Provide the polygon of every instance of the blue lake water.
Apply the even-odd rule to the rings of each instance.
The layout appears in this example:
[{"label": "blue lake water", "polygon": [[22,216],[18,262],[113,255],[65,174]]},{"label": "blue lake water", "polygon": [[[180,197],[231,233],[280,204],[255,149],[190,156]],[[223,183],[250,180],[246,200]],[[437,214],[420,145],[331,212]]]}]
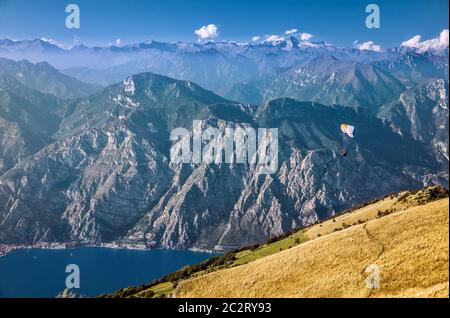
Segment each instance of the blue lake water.
[{"label": "blue lake water", "polygon": [[179,269],[183,266],[198,263],[217,254],[188,251],[182,251],[158,249],[146,251],[88,247],[52,250],[48,249],[26,249],[17,251],[0,258],[0,297],[54,297],[64,289],[66,278],[69,274],[65,272],[67,264],[78,264],[80,271],[80,288],[74,290],[77,295],[83,295],[93,297],[103,293],[110,293],[124,287],[146,283]]}]

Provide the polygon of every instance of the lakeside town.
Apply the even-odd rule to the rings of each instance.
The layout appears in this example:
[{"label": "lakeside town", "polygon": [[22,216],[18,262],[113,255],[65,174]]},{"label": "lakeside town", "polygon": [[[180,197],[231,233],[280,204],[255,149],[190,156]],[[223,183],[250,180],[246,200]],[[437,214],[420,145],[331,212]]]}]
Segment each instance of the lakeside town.
[{"label": "lakeside town", "polygon": [[30,245],[10,245],[0,244],[0,257],[4,256],[8,254],[17,250],[24,249],[37,248],[56,249],[60,249],[69,247],[71,246],[66,246],[69,244],[53,243],[36,243],[38,244]]},{"label": "lakeside town", "polygon": [[68,243],[52,243],[43,242],[30,245],[18,245],[0,244],[0,257],[4,256],[18,250],[23,249],[30,249],[34,248],[39,249],[62,249],[80,247],[96,247],[118,249],[125,249],[146,250],[153,249],[155,246],[148,246],[144,244],[128,244],[121,242],[106,243],[94,244],[85,244],[76,242]]}]

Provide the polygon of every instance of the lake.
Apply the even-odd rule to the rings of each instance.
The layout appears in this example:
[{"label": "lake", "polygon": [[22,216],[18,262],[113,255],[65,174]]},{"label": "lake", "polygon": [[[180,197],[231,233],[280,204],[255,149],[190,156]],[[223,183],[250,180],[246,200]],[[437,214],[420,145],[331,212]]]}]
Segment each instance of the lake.
[{"label": "lake", "polygon": [[83,295],[93,297],[103,293],[110,293],[124,287],[146,283],[177,270],[186,265],[198,263],[217,254],[188,251],[156,249],[152,250],[134,250],[88,247],[69,249],[25,249],[16,251],[0,258],[0,297],[54,297],[65,289],[65,280],[70,273],[66,273],[66,266],[70,264],[78,264],[80,271],[80,289],[74,289],[77,295]]}]

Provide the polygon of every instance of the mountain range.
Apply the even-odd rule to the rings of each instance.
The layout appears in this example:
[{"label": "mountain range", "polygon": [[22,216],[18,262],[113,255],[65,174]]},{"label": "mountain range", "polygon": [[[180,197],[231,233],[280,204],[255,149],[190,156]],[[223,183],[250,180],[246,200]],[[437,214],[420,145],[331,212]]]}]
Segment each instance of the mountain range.
[{"label": "mountain range", "polygon": [[376,114],[381,106],[397,97],[404,91],[433,78],[443,78],[448,80],[448,58],[444,57],[429,56],[408,52],[398,58],[367,63],[348,60],[341,60],[332,55],[324,55],[316,57],[311,60],[273,75],[261,75],[254,79],[240,83],[234,86],[225,94],[228,98],[246,103],[257,103],[265,102],[278,97],[289,97],[301,100],[316,101],[328,105],[337,104],[355,107],[364,107]]},{"label": "mountain range", "polygon": [[[188,248],[212,249],[216,247],[229,248],[257,243],[295,228],[307,226],[344,209],[390,192],[432,184],[448,185],[448,85],[447,79],[430,79],[409,89],[399,80],[394,82],[405,89],[392,102],[381,106],[379,118],[373,114],[375,108],[326,105],[311,101],[300,101],[290,98],[277,98],[254,106],[228,100],[190,81],[179,80],[147,72],[134,75],[89,96],[76,99],[64,99],[27,87],[11,75],[3,75],[0,84],[1,161],[0,190],[0,242],[4,244],[32,244],[46,242],[89,244],[111,243],[145,247]],[[279,165],[276,173],[271,175],[260,174],[258,166],[246,164],[170,164],[170,132],[177,127],[191,129],[193,120],[202,120],[203,127],[228,127],[279,128]],[[342,157],[342,136],[338,126],[344,122],[356,125],[356,135],[348,146],[348,156]],[[338,60],[326,56],[325,61],[333,66]],[[344,65],[355,71],[356,65],[352,62]],[[384,81],[392,75],[381,73]],[[377,79],[368,85],[379,84]]]},{"label": "mountain range", "polygon": [[[437,184],[448,187],[448,50],[441,55],[398,48],[378,52],[337,47],[324,43],[305,42],[292,37],[278,42],[253,44],[229,42],[183,43],[146,42],[119,47],[88,47],[81,45],[67,50],[44,39],[25,41],[0,40],[0,61],[0,244],[32,245],[37,243],[112,244],[141,247],[224,249],[261,242],[295,228],[307,226],[357,204],[391,192]],[[278,166],[275,174],[260,174],[260,166],[252,164],[174,164],[170,162],[171,132],[180,127],[192,130],[193,120],[202,120],[202,128],[278,128]],[[345,141],[339,127],[343,123],[355,125],[355,138]],[[342,156],[344,145],[347,155]]]},{"label": "mountain range", "polygon": [[[346,84],[345,78],[355,71],[362,70],[361,81],[365,81],[365,76],[374,77],[384,77],[380,73],[387,67],[391,68],[390,75],[394,75],[394,70],[402,74],[408,71],[400,68],[406,66],[409,61],[397,61],[406,56],[416,54],[414,49],[403,47],[389,49],[382,51],[376,51],[337,47],[323,42],[313,42],[303,41],[293,36],[278,41],[255,43],[241,43],[230,41],[198,43],[182,42],[167,42],[149,41],[122,46],[88,47],[82,44],[69,48],[62,48],[52,41],[44,39],[14,41],[6,39],[0,41],[0,56],[16,60],[25,59],[35,63],[45,61],[56,67],[66,74],[84,82],[107,86],[123,80],[128,76],[143,72],[151,72],[182,80],[190,80],[215,93],[233,99],[247,96],[249,92],[238,94],[228,93],[242,90],[240,84],[257,80],[270,85],[273,78],[277,84],[291,86],[295,84],[283,80],[313,81],[317,76],[322,82],[332,75],[331,69],[337,66],[342,74],[342,82],[336,83],[337,89]],[[444,52],[430,52],[418,54],[426,60],[432,60],[443,69],[438,72],[448,74],[448,50]],[[268,101],[254,93],[251,86],[249,98],[238,99],[241,103]],[[283,87],[280,91],[258,92],[268,98],[297,96],[280,96],[275,93],[285,93]],[[321,92],[308,92],[307,97],[317,97]],[[339,65],[332,65],[326,57],[334,58]],[[349,96],[343,100],[352,102],[359,97]],[[383,60],[387,65],[369,65]],[[434,71],[430,70],[426,77],[431,77]],[[316,86],[323,84],[315,81]],[[373,101],[373,96],[367,100]],[[321,61],[326,64],[320,66]],[[350,91],[356,88],[351,86]]]}]

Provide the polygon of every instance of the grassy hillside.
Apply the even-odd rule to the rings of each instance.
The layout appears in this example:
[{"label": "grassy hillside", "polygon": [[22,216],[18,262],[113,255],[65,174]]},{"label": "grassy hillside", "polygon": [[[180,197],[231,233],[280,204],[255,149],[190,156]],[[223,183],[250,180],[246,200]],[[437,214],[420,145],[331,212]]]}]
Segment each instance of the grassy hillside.
[{"label": "grassy hillside", "polygon": [[[272,239],[266,244],[243,248],[194,266],[189,266],[150,284],[120,290],[112,297],[190,297],[448,297],[449,242],[448,237],[448,192],[441,188],[434,187],[415,192],[406,192],[390,195],[384,198],[350,210],[322,223]],[[367,268],[373,263],[380,269],[380,288],[366,288]]]}]

